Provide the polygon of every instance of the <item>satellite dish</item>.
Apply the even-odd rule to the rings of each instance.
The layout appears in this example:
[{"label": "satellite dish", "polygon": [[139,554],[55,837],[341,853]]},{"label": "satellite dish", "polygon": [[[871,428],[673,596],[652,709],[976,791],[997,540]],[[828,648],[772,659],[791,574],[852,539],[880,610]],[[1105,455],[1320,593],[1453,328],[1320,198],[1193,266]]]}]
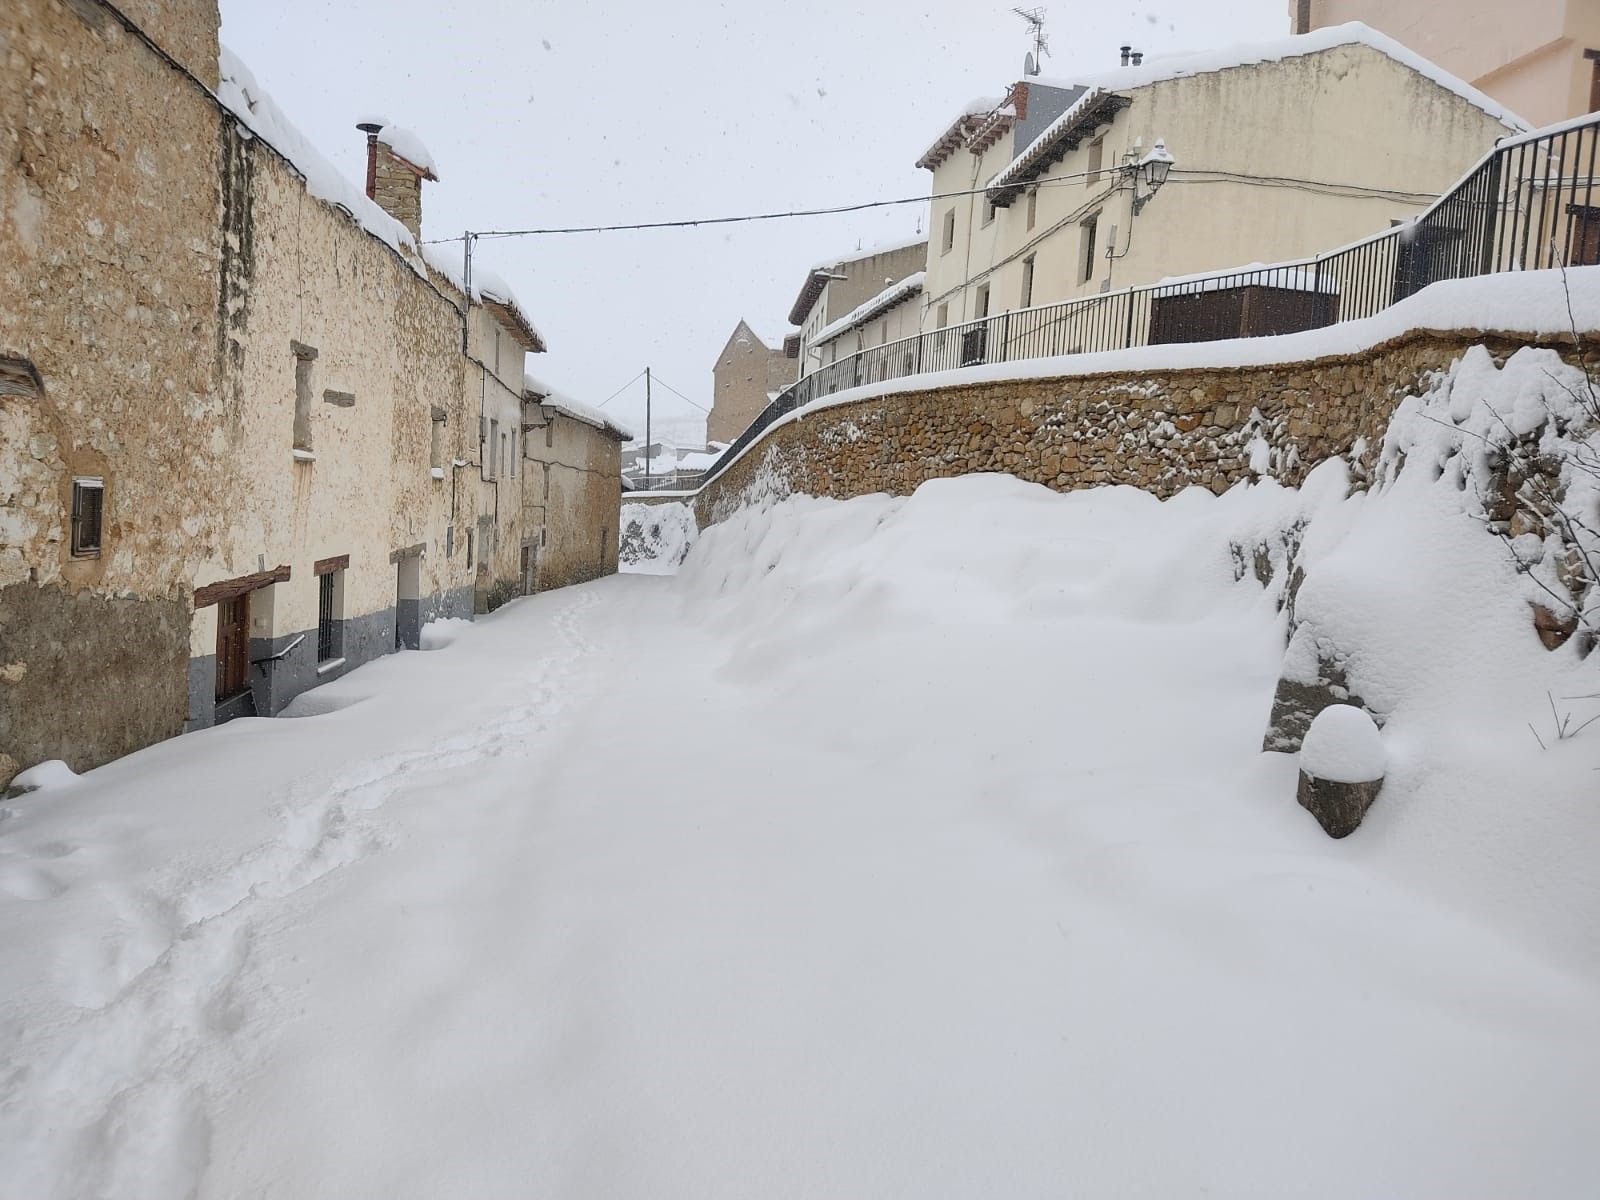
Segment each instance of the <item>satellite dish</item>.
[{"label": "satellite dish", "polygon": [[1024,72],[1025,76],[1034,76],[1038,74],[1038,66],[1034,54],[1030,51],[1025,55],[1024,66]]}]

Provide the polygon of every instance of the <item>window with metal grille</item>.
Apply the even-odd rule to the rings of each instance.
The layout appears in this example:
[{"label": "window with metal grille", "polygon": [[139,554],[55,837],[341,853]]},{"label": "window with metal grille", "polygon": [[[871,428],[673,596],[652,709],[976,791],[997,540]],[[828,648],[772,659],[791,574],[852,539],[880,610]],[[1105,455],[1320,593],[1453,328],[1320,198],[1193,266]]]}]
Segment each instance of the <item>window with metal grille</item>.
[{"label": "window with metal grille", "polygon": [[342,653],[342,624],[340,608],[342,571],[331,571],[319,576],[318,655],[318,662],[323,663],[339,658]]},{"label": "window with metal grille", "polygon": [[97,557],[101,550],[102,538],[104,488],[103,479],[96,477],[80,477],[73,480],[71,520],[71,553],[78,557]]}]

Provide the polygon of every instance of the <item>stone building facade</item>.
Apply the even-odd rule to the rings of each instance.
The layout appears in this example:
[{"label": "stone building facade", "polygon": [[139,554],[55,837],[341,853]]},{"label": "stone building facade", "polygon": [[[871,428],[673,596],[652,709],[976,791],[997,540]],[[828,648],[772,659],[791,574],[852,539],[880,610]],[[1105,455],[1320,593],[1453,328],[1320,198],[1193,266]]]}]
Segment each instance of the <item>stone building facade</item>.
[{"label": "stone building facade", "polygon": [[766,407],[772,398],[795,381],[795,361],[787,357],[782,349],[769,346],[742,318],[723,348],[713,368],[713,402],[706,424],[706,436],[709,441],[730,442],[737,438]]},{"label": "stone building facade", "polygon": [[[524,355],[543,343],[499,281],[473,288],[471,304],[447,264],[424,262],[408,229],[317,160],[238,65],[219,55],[216,0],[104,5],[94,0],[16,0],[0,13],[0,239],[0,786],[20,767],[58,757],[79,771],[179,732],[248,712],[270,716],[302,690],[415,640],[423,620],[489,606],[522,588],[521,385]],[[615,456],[610,514],[588,499],[582,520],[615,539]]]},{"label": "stone building facade", "polygon": [[622,443],[631,435],[596,411],[531,385],[524,393],[524,443],[526,482],[523,492],[523,578],[525,591],[542,591],[603,577],[617,572],[621,497],[620,460]]}]

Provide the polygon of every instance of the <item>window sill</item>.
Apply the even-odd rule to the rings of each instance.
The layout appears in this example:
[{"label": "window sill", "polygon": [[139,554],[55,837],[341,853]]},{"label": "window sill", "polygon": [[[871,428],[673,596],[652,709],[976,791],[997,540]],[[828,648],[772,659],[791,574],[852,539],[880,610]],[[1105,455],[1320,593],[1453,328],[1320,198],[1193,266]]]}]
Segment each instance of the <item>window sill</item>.
[{"label": "window sill", "polygon": [[310,463],[316,461],[316,455],[314,451],[298,448],[292,450],[292,458],[297,462]]},{"label": "window sill", "polygon": [[434,467],[430,469],[430,475],[432,479],[440,481],[444,480],[446,476],[445,470],[441,467]]},{"label": "window sill", "polygon": [[345,657],[341,656],[317,664],[316,671],[319,676],[341,668],[345,665],[346,661]]}]

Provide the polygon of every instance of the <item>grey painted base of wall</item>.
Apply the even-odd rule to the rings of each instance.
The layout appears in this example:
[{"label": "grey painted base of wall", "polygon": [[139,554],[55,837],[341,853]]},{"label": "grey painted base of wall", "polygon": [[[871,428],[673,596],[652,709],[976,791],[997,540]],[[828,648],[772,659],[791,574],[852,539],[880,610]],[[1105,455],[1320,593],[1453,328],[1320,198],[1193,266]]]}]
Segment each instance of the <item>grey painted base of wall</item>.
[{"label": "grey painted base of wall", "polygon": [[[420,627],[428,621],[449,617],[472,618],[473,592],[471,586],[445,591],[340,622],[337,663],[319,671],[317,629],[284,634],[270,639],[251,639],[250,681],[256,716],[275,716],[300,694],[400,648],[416,649],[420,644]],[[188,660],[188,716],[185,733],[217,724],[220,708],[215,699],[216,657],[209,655]],[[228,709],[222,719],[240,714]]]}]

